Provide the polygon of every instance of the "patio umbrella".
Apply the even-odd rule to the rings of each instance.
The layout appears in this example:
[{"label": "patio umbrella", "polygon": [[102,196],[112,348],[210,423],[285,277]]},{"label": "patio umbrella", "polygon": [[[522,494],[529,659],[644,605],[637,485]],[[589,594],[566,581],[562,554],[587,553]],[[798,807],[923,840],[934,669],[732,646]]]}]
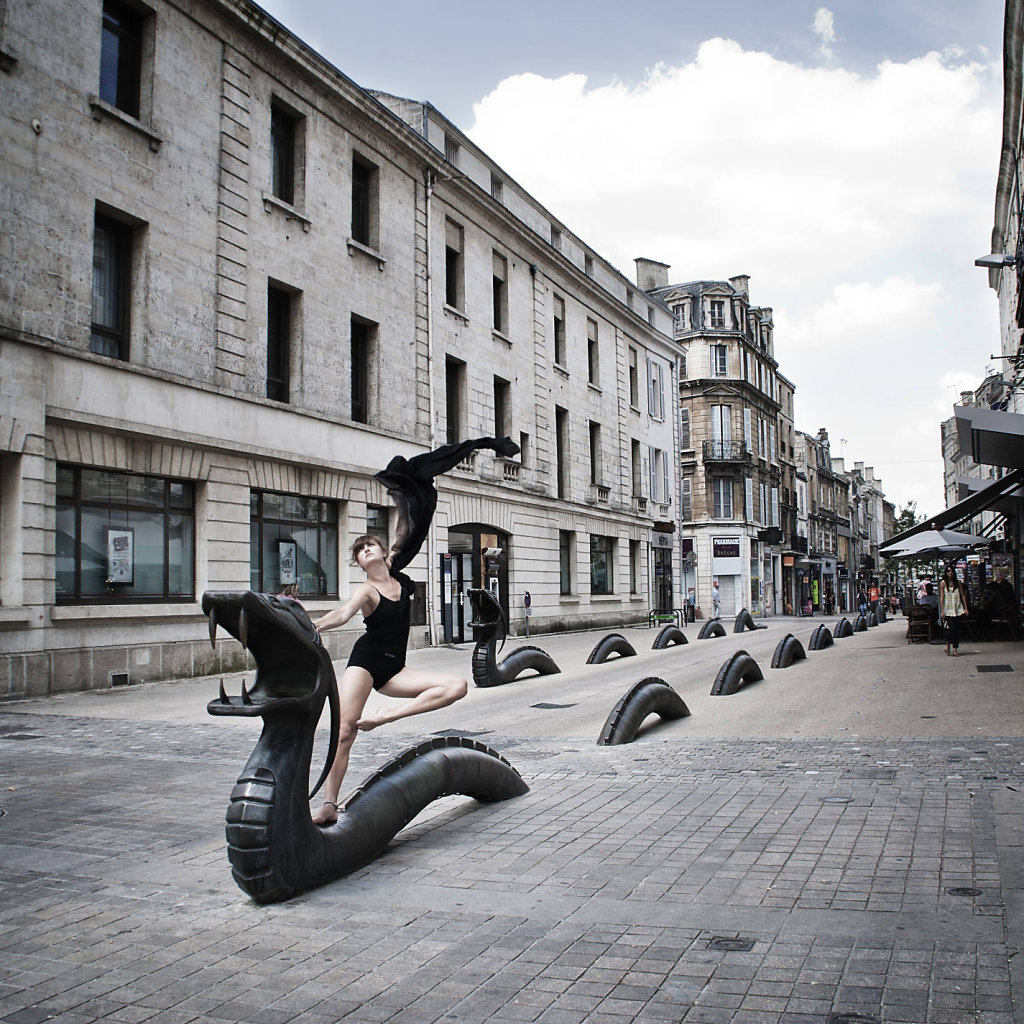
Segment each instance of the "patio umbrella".
[{"label": "patio umbrella", "polygon": [[881,548],[879,554],[884,557],[893,557],[897,559],[920,558],[960,555],[968,553],[978,548],[988,546],[992,540],[972,534],[943,529],[931,529],[911,536],[888,547]]}]

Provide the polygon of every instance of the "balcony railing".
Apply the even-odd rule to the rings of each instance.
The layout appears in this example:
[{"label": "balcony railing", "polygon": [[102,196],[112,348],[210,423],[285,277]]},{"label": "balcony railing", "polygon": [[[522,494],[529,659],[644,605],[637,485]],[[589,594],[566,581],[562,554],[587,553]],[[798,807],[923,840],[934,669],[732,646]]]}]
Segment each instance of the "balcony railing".
[{"label": "balcony railing", "polygon": [[743,441],[710,440],[702,442],[703,462],[750,462],[750,455]]}]

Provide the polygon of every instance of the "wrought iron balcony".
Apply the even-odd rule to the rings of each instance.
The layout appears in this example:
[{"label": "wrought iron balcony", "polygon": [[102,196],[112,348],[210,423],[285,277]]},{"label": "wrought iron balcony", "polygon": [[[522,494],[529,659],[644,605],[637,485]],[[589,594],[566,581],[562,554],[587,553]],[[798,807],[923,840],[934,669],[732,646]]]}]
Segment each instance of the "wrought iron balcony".
[{"label": "wrought iron balcony", "polygon": [[704,462],[736,462],[747,463],[752,458],[743,441],[710,440],[702,442],[702,453]]}]

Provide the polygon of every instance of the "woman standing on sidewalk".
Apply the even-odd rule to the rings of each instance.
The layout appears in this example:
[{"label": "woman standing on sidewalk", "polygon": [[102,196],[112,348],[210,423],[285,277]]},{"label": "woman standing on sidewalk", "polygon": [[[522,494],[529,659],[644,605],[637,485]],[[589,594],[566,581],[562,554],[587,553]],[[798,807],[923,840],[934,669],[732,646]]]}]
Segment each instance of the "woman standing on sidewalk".
[{"label": "woman standing on sidewalk", "polygon": [[939,601],[940,613],[945,621],[947,633],[946,654],[949,655],[951,646],[953,656],[958,656],[960,619],[967,616],[967,596],[964,586],[959,580],[953,567],[947,566],[940,581],[939,592]]}]

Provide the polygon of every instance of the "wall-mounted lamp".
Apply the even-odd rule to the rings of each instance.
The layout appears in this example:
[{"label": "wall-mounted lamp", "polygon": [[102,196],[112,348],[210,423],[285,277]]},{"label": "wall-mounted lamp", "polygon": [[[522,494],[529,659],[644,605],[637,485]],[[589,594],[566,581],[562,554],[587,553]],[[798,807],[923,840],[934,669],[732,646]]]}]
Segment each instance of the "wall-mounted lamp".
[{"label": "wall-mounted lamp", "polygon": [[977,258],[974,262],[976,266],[988,269],[1001,269],[1005,267],[1014,266],[1018,264],[1018,259],[1014,256],[1003,253],[995,253]]}]

